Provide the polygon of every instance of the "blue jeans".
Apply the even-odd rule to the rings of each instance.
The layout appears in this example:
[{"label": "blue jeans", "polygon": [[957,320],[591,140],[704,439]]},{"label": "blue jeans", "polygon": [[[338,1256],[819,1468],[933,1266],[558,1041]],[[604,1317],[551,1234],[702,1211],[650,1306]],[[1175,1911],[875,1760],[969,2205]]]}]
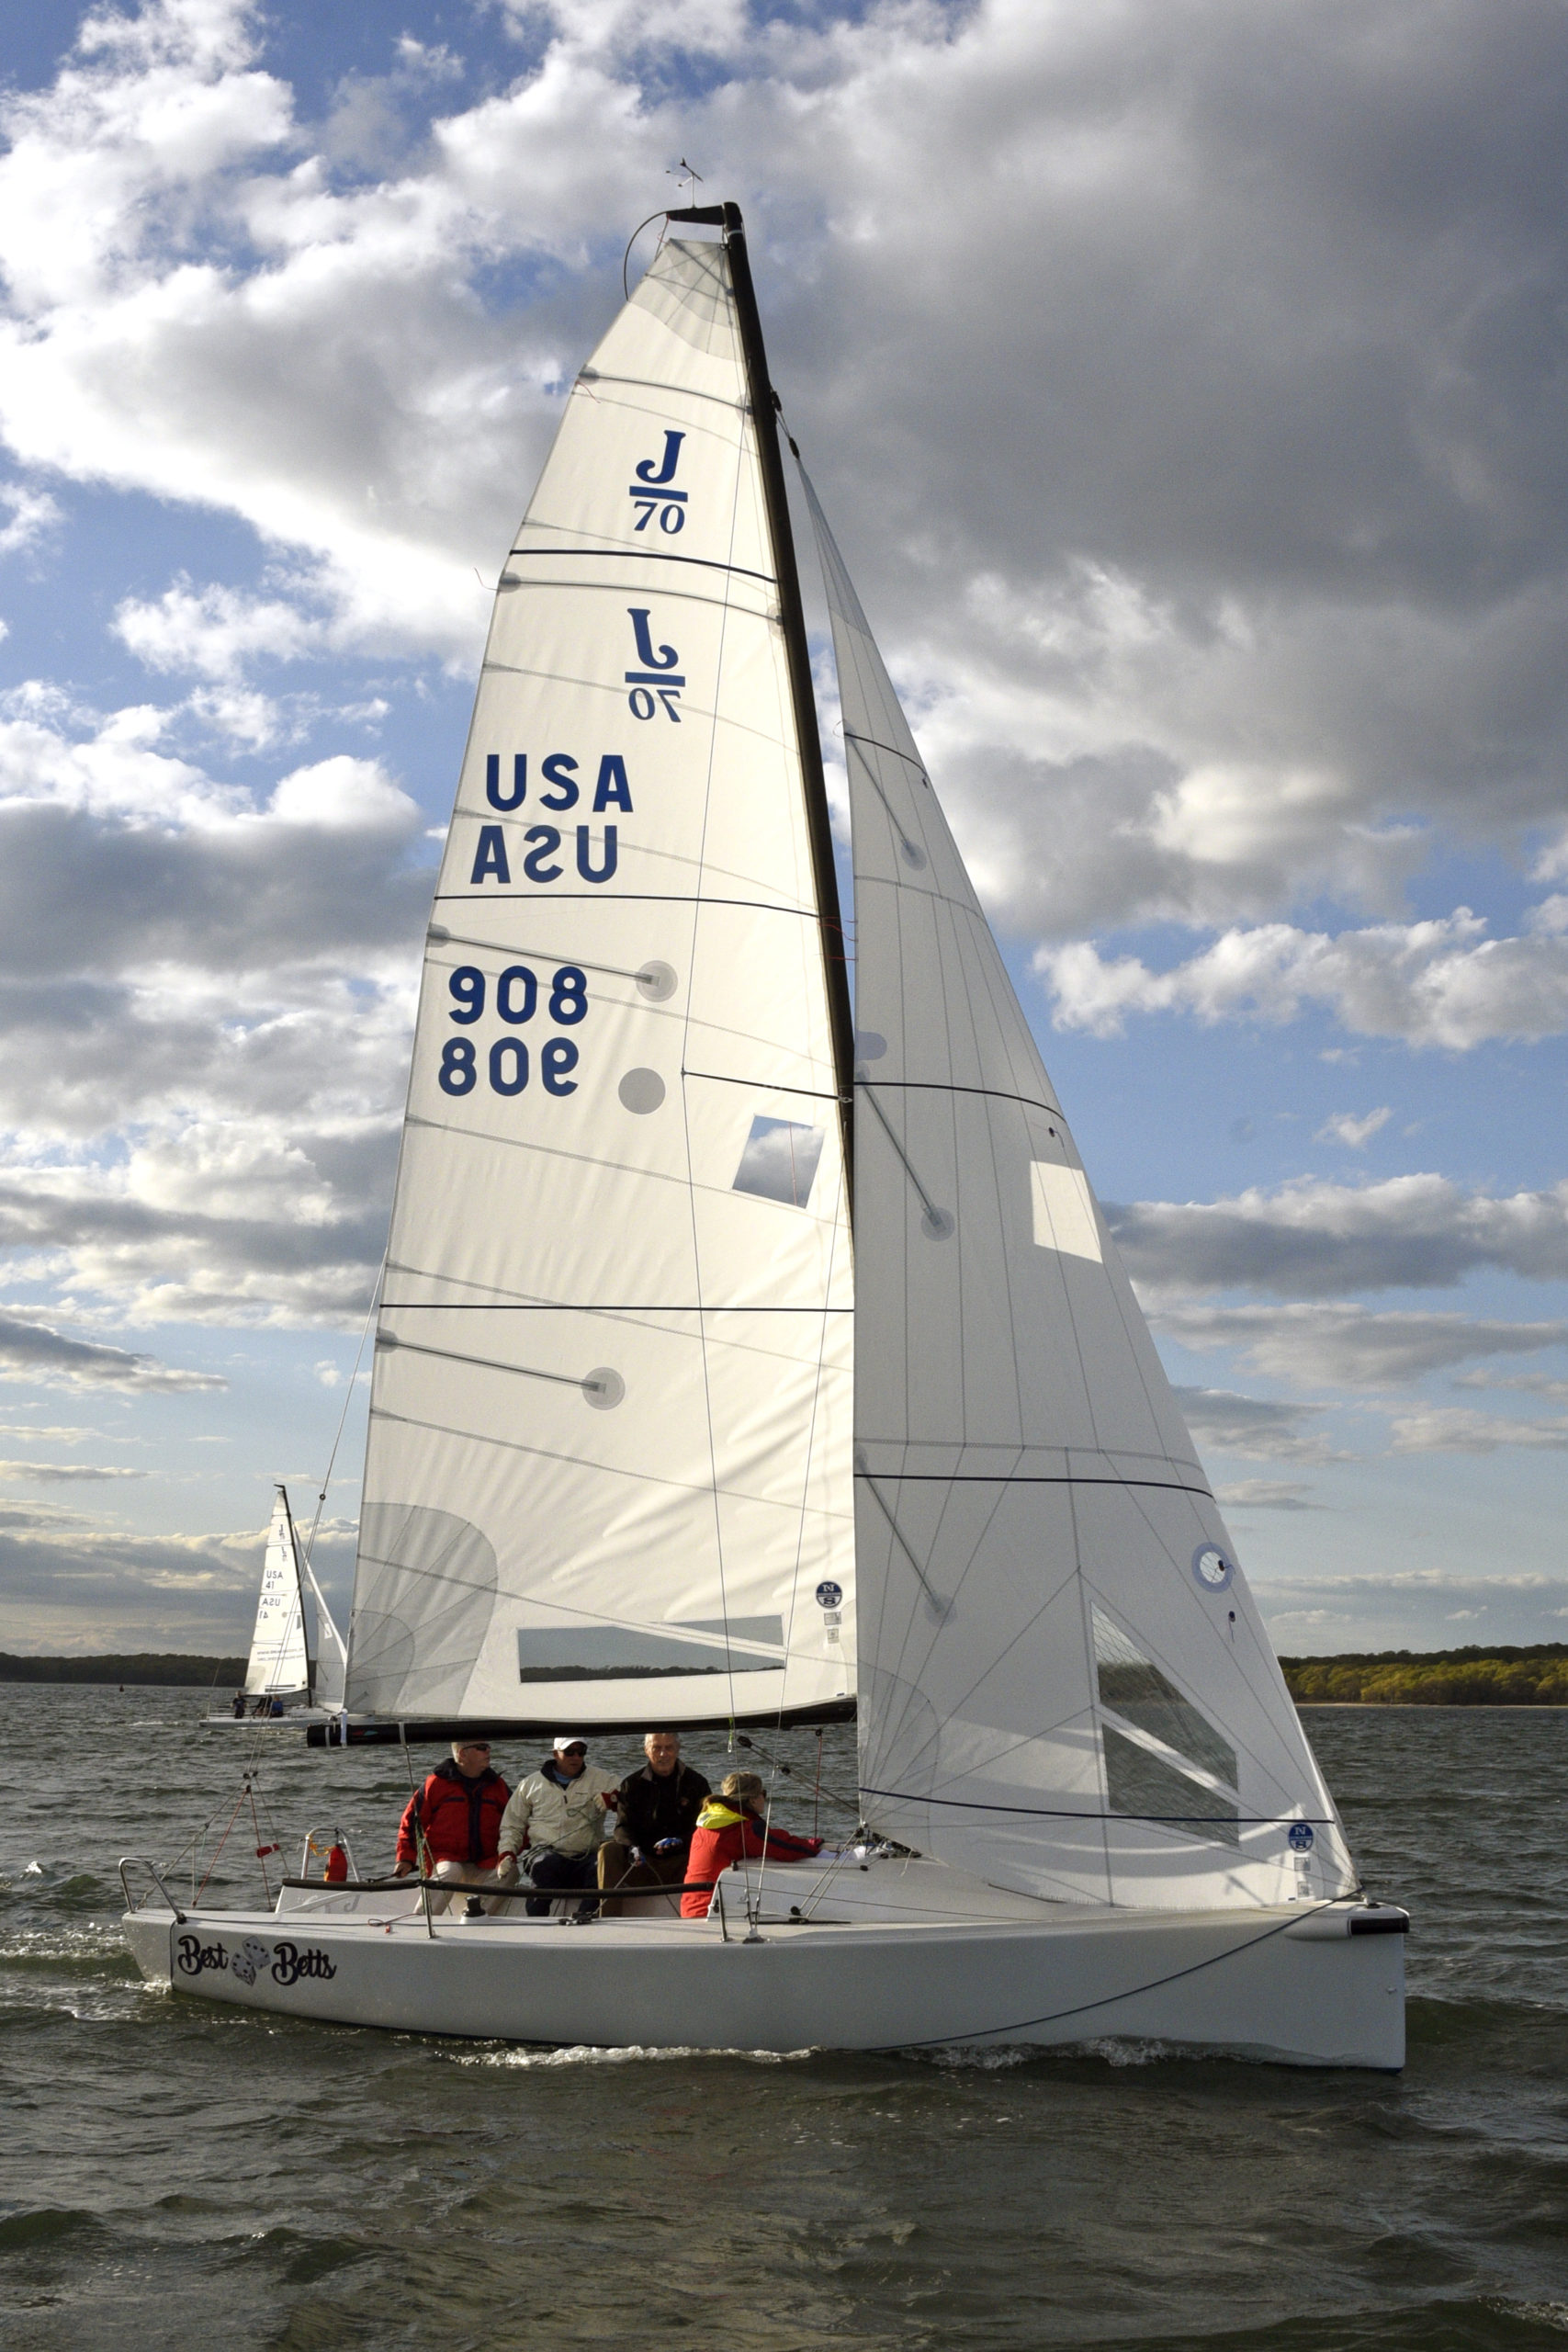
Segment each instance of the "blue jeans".
[{"label": "blue jeans", "polygon": [[[547,1848],[519,1856],[519,1870],[536,1888],[549,1891],[539,1898],[529,1897],[525,1907],[528,1916],[547,1916],[552,1896],[574,1890],[597,1889],[596,1860],[592,1854],[567,1855]],[[596,1914],[597,1902],[579,1905],[579,1917],[592,1917]]]}]

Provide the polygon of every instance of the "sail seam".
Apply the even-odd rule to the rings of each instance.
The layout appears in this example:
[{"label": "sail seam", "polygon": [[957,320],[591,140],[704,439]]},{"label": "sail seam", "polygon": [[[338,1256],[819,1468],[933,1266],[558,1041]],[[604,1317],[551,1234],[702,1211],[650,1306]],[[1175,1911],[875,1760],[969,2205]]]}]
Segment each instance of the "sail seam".
[{"label": "sail seam", "polygon": [[1109,1823],[1144,1821],[1157,1824],[1224,1821],[1240,1826],[1280,1826],[1298,1820],[1309,1821],[1315,1826],[1337,1826],[1332,1817],[1292,1812],[1269,1815],[1127,1813],[998,1804],[984,1800],[968,1800],[901,1791],[866,1788],[862,1792],[892,1802],[920,1805],[933,1805],[1031,1817]]}]

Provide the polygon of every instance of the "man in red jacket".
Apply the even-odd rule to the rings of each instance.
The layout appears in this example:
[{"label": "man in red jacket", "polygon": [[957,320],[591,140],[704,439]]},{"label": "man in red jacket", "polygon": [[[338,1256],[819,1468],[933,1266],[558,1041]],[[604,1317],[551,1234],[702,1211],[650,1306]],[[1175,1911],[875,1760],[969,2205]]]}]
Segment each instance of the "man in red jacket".
[{"label": "man in red jacket", "polygon": [[718,1875],[740,1859],[761,1857],[790,1863],[812,1858],[821,1850],[822,1839],[799,1838],[784,1830],[766,1827],[766,1792],[759,1775],[742,1771],[727,1776],[716,1798],[710,1798],[699,1813],[689,1849],[686,1871],[688,1890],[682,1897],[682,1917],[695,1918],[706,1917]]},{"label": "man in red jacket", "polygon": [[[406,1807],[399,1830],[395,1876],[409,1875],[424,1860],[426,1874],[467,1887],[489,1887],[515,1883],[516,1862],[504,1869],[497,1861],[498,1830],[511,1792],[502,1777],[491,1768],[490,1742],[466,1736],[453,1742],[451,1758],[434,1769]],[[451,1897],[432,1892],[431,1913],[445,1912]],[[483,1909],[502,1913],[513,1907],[502,1900],[485,1899]]]}]

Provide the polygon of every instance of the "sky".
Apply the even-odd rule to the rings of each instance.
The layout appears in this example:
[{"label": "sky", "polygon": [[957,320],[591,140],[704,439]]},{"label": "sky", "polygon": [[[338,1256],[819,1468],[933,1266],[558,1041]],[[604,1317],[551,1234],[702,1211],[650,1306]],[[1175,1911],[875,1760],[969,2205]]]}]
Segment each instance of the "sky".
[{"label": "sky", "polygon": [[423,925],[496,576],[577,369],[615,311],[626,237],[695,170],[746,211],[774,381],[899,688],[1282,1653],[1568,1639],[1568,1178],[1562,1163],[1568,980],[1568,11],[1540,0],[450,0],[376,6],[168,0],[104,9],[33,0],[0,33],[0,1648],[35,1652],[243,1646],[275,1476],[309,1524],[335,1444],[316,1562],[346,1599],[365,1414],[355,1359],[385,1231]]}]

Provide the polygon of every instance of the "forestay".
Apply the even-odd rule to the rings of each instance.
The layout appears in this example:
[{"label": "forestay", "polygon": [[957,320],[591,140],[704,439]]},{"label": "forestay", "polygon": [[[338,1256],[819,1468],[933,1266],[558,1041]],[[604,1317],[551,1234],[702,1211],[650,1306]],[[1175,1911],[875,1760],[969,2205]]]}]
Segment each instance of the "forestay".
[{"label": "forestay", "polygon": [[257,1610],[244,1683],[246,1695],[288,1695],[307,1690],[310,1678],[300,1576],[295,1547],[295,1533],[285,1491],[278,1487],[267,1537]]},{"label": "forestay", "polygon": [[852,1269],[823,946],[779,597],[728,254],[717,242],[668,243],[572,389],[556,443],[502,577],[428,940],[377,1348],[346,1698],[356,1713],[543,1719],[581,1728],[818,1710],[852,1695]]},{"label": "forestay", "polygon": [[880,1831],[1005,1886],[1056,1898],[1145,1905],[1250,1904],[1348,1887],[1350,1868],[1333,1809],[1047,1075],[816,498],[811,500],[831,605],[852,815],[856,931],[856,1508],[860,1587],[860,1741],[863,1806]]}]

